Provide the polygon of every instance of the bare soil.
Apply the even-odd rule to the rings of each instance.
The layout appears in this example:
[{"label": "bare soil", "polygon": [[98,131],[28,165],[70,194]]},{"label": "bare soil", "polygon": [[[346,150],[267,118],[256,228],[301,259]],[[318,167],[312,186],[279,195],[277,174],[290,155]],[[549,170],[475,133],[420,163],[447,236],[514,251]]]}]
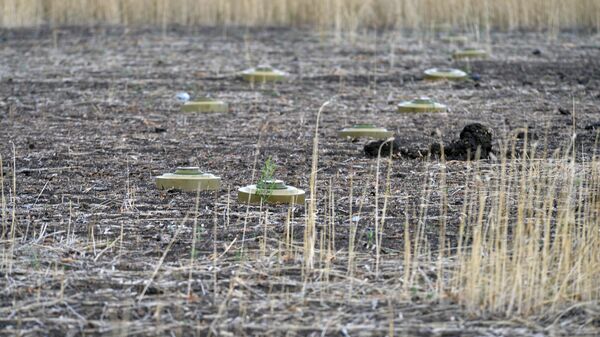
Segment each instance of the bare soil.
[{"label": "bare soil", "polygon": [[[0,292],[0,334],[45,335],[214,335],[359,336],[394,334],[409,336],[484,336],[597,335],[600,331],[599,313],[589,309],[566,310],[558,314],[533,316],[525,320],[494,315],[468,313],[451,298],[428,298],[426,289],[407,298],[395,295],[403,282],[397,278],[405,217],[419,202],[423,185],[436,170],[437,162],[398,156],[393,161],[390,198],[383,238],[380,276],[373,274],[373,245],[369,238],[375,205],[375,159],[364,156],[363,141],[349,142],[336,138],[336,130],[355,123],[372,122],[395,131],[399,142],[405,148],[425,148],[441,139],[448,145],[468,123],[480,123],[492,130],[494,153],[526,127],[546,158],[565,147],[575,132],[578,160],[587,160],[594,154],[600,119],[600,38],[567,33],[552,38],[540,33],[492,33],[490,59],[465,63],[450,60],[451,47],[421,33],[368,32],[337,41],[331,36],[295,29],[177,28],[172,29],[74,28],[52,29],[0,30],[0,146],[6,203],[2,213]],[[326,100],[319,129],[319,220],[335,219],[335,252],[330,265],[313,275],[302,275],[302,242],[305,206],[291,210],[295,255],[284,254],[284,236],[288,207],[270,206],[266,226],[264,210],[236,202],[236,188],[255,182],[266,159],[271,157],[277,165],[276,176],[297,187],[308,189],[316,112]],[[189,270],[196,195],[155,189],[153,177],[191,164],[223,177],[222,190],[200,195],[195,263]],[[459,160],[446,162],[449,197],[449,241],[455,240],[468,163]],[[181,90],[199,96],[207,93],[230,103],[230,113],[193,114],[180,112],[173,95]],[[289,82],[252,87],[237,77],[236,72],[264,62],[292,74]],[[464,67],[479,75],[477,81],[431,83],[422,80],[422,70],[438,66]],[[425,94],[451,107],[447,113],[396,113],[395,104]],[[359,215],[356,271],[350,277],[346,269],[350,216],[350,189],[354,195],[353,215]],[[432,248],[438,245],[434,220],[427,232]],[[14,212],[16,242],[9,241]],[[479,162],[482,169],[494,164],[493,157]],[[330,189],[335,205],[328,204]],[[11,187],[16,173],[16,194]]]}]

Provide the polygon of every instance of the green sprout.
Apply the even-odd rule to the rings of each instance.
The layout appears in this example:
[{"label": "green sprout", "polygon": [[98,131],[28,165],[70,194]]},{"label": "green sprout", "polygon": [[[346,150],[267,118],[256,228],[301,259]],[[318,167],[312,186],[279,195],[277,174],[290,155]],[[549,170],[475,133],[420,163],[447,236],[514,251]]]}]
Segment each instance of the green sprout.
[{"label": "green sprout", "polygon": [[265,162],[261,170],[261,176],[257,185],[257,193],[261,198],[264,201],[271,195],[276,185],[274,177],[274,173],[276,168],[276,164],[272,160],[270,156]]},{"label": "green sprout", "polygon": [[372,230],[370,230],[366,233],[367,235],[367,242],[368,246],[371,246],[373,244],[374,238],[374,234]]}]

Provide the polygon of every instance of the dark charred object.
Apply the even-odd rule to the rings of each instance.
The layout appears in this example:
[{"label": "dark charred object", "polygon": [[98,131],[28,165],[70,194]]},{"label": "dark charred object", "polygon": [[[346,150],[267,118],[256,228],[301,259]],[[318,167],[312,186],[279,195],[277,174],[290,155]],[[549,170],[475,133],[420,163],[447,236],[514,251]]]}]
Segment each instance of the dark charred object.
[{"label": "dark charred object", "polygon": [[[489,128],[479,123],[473,123],[465,126],[461,132],[459,138],[444,146],[443,151],[444,155],[447,160],[471,160],[488,158],[492,151],[492,133]],[[399,138],[395,138],[393,142],[376,141],[366,144],[364,148],[365,154],[370,157],[377,157],[381,145],[381,156],[398,155],[405,158],[417,158],[429,156],[440,158],[442,153],[442,145],[439,143],[432,143],[427,150],[415,148],[402,148]]]},{"label": "dark charred object", "polygon": [[391,152],[392,154],[398,153],[400,147],[400,142],[398,138],[394,138],[394,141],[380,140],[374,141],[367,143],[364,147],[364,151],[366,156],[371,157],[378,157],[380,146],[381,148],[380,154],[382,157],[389,156]]},{"label": "dark charred object", "polygon": [[565,115],[571,115],[571,114],[570,110],[565,108],[559,107],[558,110],[560,114]]},{"label": "dark charred object", "polygon": [[[451,160],[466,160],[483,159],[488,158],[490,153],[492,153],[492,133],[487,127],[479,123],[473,123],[464,127],[460,134],[459,139],[452,142],[444,147],[444,154],[446,159]],[[430,154],[435,157],[441,157],[441,147],[439,143],[435,143],[430,146]],[[479,154],[476,153],[479,149]]]}]

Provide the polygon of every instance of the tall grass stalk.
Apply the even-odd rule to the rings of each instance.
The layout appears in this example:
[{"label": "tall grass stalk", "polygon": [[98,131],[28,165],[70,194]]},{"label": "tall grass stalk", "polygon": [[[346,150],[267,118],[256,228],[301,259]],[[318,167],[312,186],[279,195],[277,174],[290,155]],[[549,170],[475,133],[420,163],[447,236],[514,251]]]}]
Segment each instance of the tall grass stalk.
[{"label": "tall grass stalk", "polygon": [[[468,202],[466,218],[460,224],[461,237],[457,248],[456,263],[448,269],[453,276],[453,290],[464,305],[471,310],[476,311],[482,308],[509,316],[516,315],[527,315],[546,311],[550,313],[575,302],[599,300],[600,296],[597,280],[600,275],[600,255],[597,248],[600,244],[600,208],[598,202],[600,191],[600,165],[595,155],[591,162],[576,162],[571,155],[571,147],[566,147],[563,153],[555,153],[552,160],[538,159],[536,145],[532,146],[522,152],[521,158],[502,159],[498,167],[490,173],[474,172],[475,187],[464,198]],[[490,183],[489,179],[497,179],[497,183]]]},{"label": "tall grass stalk", "polygon": [[316,119],[315,131],[313,140],[312,161],[309,185],[309,192],[310,196],[308,202],[308,208],[304,236],[304,271],[308,273],[314,269],[314,262],[316,238],[316,215],[317,209],[316,200],[317,196],[316,192],[317,182],[318,157],[319,137],[319,126],[321,114],[325,107],[331,103],[327,101],[319,108]]}]

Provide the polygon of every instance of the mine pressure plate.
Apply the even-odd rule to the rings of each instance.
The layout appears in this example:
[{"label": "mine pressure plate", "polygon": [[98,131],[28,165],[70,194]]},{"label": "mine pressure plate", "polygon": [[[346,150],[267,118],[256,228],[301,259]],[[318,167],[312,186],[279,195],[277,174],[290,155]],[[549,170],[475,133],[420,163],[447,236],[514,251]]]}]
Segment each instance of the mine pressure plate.
[{"label": "mine pressure plate", "polygon": [[220,186],[221,179],[215,175],[201,172],[198,167],[178,167],[174,173],[166,173],[160,176],[156,177],[156,183],[158,188],[164,190],[175,189],[187,192],[195,192],[198,190],[217,190]]},{"label": "mine pressure plate", "polygon": [[284,181],[278,180],[265,180],[254,185],[250,185],[243,187],[238,190],[238,201],[244,203],[251,203],[255,204],[263,202],[263,203],[286,204],[304,204],[305,198],[305,191],[298,189],[294,187],[285,185]]},{"label": "mine pressure plate", "polygon": [[427,97],[420,97],[422,98],[414,99],[410,101],[401,102],[398,106],[398,112],[439,112],[446,111],[447,107],[445,105],[438,103]]},{"label": "mine pressure plate", "polygon": [[393,136],[393,132],[381,127],[377,127],[372,124],[358,124],[351,127],[342,129],[343,130],[338,131],[338,136],[342,138],[366,138],[381,139],[385,139],[389,138]]}]

